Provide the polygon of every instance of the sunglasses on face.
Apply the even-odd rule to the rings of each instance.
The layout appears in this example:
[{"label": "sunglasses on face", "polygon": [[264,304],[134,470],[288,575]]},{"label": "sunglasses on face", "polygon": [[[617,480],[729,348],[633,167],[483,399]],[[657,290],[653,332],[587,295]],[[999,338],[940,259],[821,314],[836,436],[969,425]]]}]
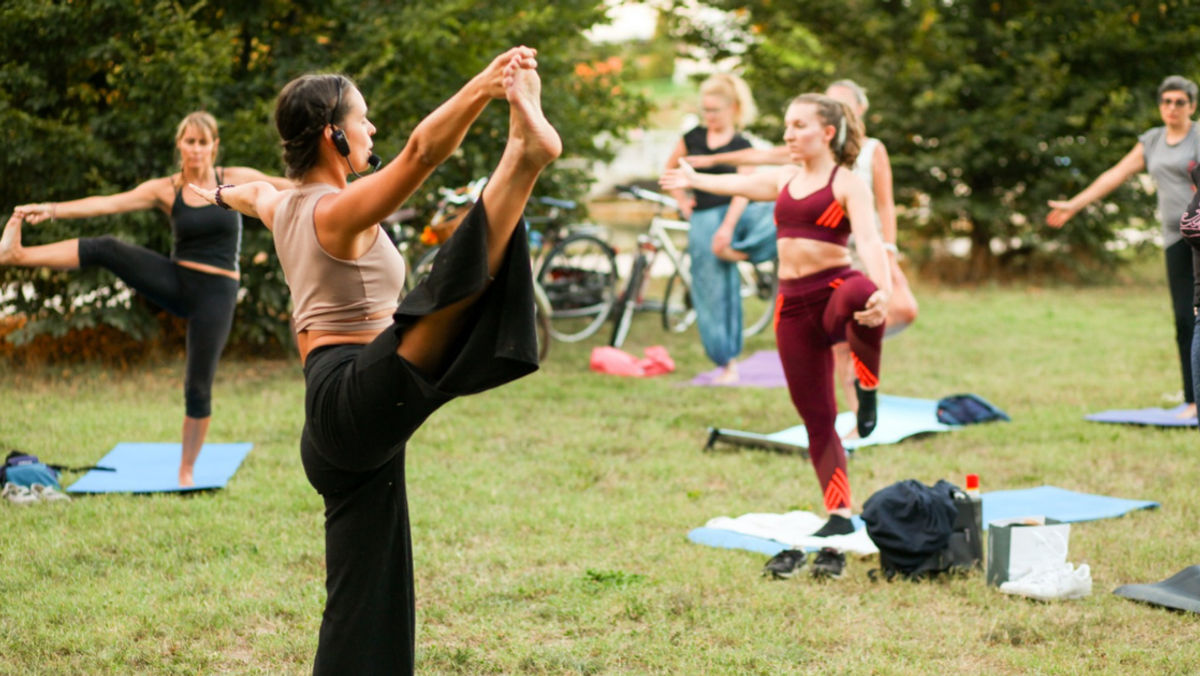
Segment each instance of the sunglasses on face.
[{"label": "sunglasses on face", "polygon": [[1166,107],[1183,108],[1190,104],[1189,100],[1185,98],[1162,98],[1160,101],[1160,105]]}]

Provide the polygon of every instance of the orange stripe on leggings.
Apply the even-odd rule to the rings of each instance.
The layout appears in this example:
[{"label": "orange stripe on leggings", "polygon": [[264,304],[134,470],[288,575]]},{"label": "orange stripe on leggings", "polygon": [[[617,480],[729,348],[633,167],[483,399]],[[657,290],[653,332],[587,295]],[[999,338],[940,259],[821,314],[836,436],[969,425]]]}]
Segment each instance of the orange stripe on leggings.
[{"label": "orange stripe on leggings", "polygon": [[855,373],[862,386],[868,389],[876,388],[879,383],[878,376],[872,373],[866,365],[859,359],[857,355],[851,352],[852,361],[854,365]]},{"label": "orange stripe on leggings", "polygon": [[843,470],[840,467],[835,469],[833,475],[824,490],[824,502],[827,511],[832,511],[850,506],[850,490],[848,480]]},{"label": "orange stripe on leggings", "polygon": [[776,300],[773,319],[773,330],[777,332],[780,321],[782,306],[784,302],[784,297],[782,294],[778,294]]},{"label": "orange stripe on leggings", "polygon": [[816,224],[828,228],[835,228],[844,216],[844,211],[840,203],[833,201],[816,220]]},{"label": "orange stripe on leggings", "polygon": [[828,284],[829,287],[836,290],[838,288],[844,283],[845,279],[843,278],[836,278]]}]

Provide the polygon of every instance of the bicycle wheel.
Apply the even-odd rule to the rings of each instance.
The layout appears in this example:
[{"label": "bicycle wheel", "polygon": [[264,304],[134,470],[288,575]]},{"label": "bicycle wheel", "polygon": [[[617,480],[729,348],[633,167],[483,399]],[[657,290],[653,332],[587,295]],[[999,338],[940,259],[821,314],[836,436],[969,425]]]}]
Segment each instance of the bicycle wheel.
[{"label": "bicycle wheel", "polygon": [[739,264],[742,280],[742,289],[744,328],[743,336],[747,337],[755,335],[773,323],[778,291],[777,258],[755,264],[745,263]]},{"label": "bicycle wheel", "polygon": [[614,252],[608,244],[594,236],[586,234],[573,234],[554,246],[538,271],[536,280],[545,292],[551,308],[549,333],[553,338],[567,342],[580,341],[594,334],[609,316],[616,296],[617,270]]},{"label": "bicycle wheel", "polygon": [[639,252],[633,263],[628,283],[623,293],[619,297],[613,309],[615,320],[610,342],[611,347],[620,348],[627,337],[642,294],[642,285],[647,265],[647,258]]},{"label": "bicycle wheel", "polygon": [[[662,324],[664,329],[675,333],[685,332],[696,321],[696,313],[692,303],[689,289],[680,271],[676,270],[667,281],[665,289],[661,311]],[[681,265],[686,268],[690,262],[690,258],[685,254],[682,258]]]},{"label": "bicycle wheel", "polygon": [[538,349],[537,351],[539,363],[545,361],[550,349],[551,337],[550,332],[551,324],[550,315],[552,311],[544,290],[535,282],[533,286],[535,305],[535,325]]}]

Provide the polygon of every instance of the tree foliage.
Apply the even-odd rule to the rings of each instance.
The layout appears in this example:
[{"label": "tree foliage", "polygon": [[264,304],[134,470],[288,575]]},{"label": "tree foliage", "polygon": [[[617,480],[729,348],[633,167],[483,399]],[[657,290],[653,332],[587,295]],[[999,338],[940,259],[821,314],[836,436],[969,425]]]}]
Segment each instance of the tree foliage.
[{"label": "tree foliage", "polygon": [[850,77],[867,87],[871,102],[866,121],[869,133],[884,141],[891,155],[902,228],[926,241],[953,235],[968,237],[972,244],[972,271],[977,277],[1024,263],[1031,252],[1069,251],[1061,260],[1104,262],[1110,259],[1106,247],[1122,226],[1157,227],[1152,200],[1132,182],[1057,231],[1045,227],[1046,201],[1072,196],[1131,149],[1144,129],[1161,124],[1155,104],[1156,87],[1166,75],[1178,73],[1195,79],[1200,70],[1191,54],[1200,37],[1200,6],[1186,1],[1100,0],[1084,3],[1068,0],[713,0],[712,5],[736,11],[741,39],[716,43],[699,30],[684,30],[690,41],[717,56],[744,49],[744,72],[764,110],[780,116],[765,120],[774,138],[781,133],[780,115],[788,100],[802,91],[821,91],[833,79]]},{"label": "tree foliage", "polygon": [[[307,72],[343,72],[355,79],[367,99],[376,128],[375,149],[386,160],[401,149],[412,127],[499,53],[516,43],[538,47],[545,108],[561,134],[568,155],[586,160],[607,158],[610,150],[593,141],[602,133],[636,125],[647,113],[647,102],[622,87],[619,70],[597,77],[579,77],[572,55],[583,52],[581,30],[605,18],[603,4],[595,0],[548,3],[447,1],[432,3],[396,3],[383,0],[264,0],[260,2],[136,0],[9,0],[0,6],[0,24],[7,38],[0,47],[0,128],[6,151],[0,159],[0,207],[118,192],[175,170],[174,131],[179,119],[192,110],[209,109],[221,122],[221,165],[249,165],[270,173],[283,173],[271,117],[276,93],[288,80]],[[93,270],[66,272],[2,268],[0,290],[17,296],[0,302],[31,319],[16,338],[108,323],[141,338],[154,330],[153,309],[112,285],[109,273]],[[266,230],[248,222],[242,249],[243,291],[234,325],[235,342],[287,342],[287,292]],[[461,185],[492,170],[502,151],[507,128],[506,106],[491,105],[456,154],[414,199],[414,206],[428,208],[432,187]],[[162,214],[138,213],[25,227],[25,245],[109,233],[165,253],[170,249],[170,230]],[[546,193],[569,197],[581,194],[588,176],[564,161],[540,183]]]}]

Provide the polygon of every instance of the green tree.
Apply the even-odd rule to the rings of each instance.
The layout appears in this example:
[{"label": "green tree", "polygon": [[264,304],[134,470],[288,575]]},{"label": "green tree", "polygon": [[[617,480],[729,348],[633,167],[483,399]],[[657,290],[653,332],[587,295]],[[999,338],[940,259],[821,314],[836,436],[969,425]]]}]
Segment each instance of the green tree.
[{"label": "green tree", "polygon": [[[574,56],[587,49],[580,32],[605,17],[599,0],[576,0],[540,5],[507,0],[485,4],[463,0],[429,3],[265,0],[261,2],[137,0],[9,0],[0,6],[0,25],[7,37],[0,50],[0,127],[6,151],[0,161],[0,207],[120,191],[174,170],[173,138],[176,122],[193,109],[208,109],[221,121],[221,164],[243,164],[276,174],[283,172],[271,117],[276,93],[285,82],[306,72],[343,72],[356,80],[368,101],[378,132],[375,149],[386,161],[400,150],[414,125],[502,50],[518,43],[538,47],[545,108],[562,135],[568,155],[542,182],[541,191],[567,198],[581,195],[590,177],[582,168],[612,152],[594,139],[638,124],[649,108],[643,98],[622,88],[622,72],[580,78]],[[107,323],[141,339],[156,329],[152,307],[120,294],[105,271],[64,272],[1,268],[0,291],[16,296],[0,304],[31,319],[17,339]],[[238,305],[233,340],[252,344],[287,343],[288,296],[267,231],[248,221],[243,243],[243,295]],[[457,154],[435,175],[413,204],[428,209],[433,187],[462,185],[496,166],[507,130],[506,107],[494,104],[486,111]],[[162,215],[148,213],[45,224],[24,229],[28,245],[107,232],[166,253],[171,233]]]},{"label": "green tree", "polygon": [[[850,76],[868,88],[872,103],[866,121],[869,133],[884,140],[892,156],[898,203],[904,208],[902,228],[928,240],[952,235],[968,237],[972,243],[971,276],[980,277],[1028,263],[1030,253],[1052,253],[1069,266],[1113,261],[1106,247],[1121,226],[1157,227],[1151,200],[1132,183],[1079,216],[1060,232],[1045,227],[1046,201],[1074,194],[1133,147],[1139,133],[1160,123],[1154,103],[1157,84],[1172,72],[1195,78],[1200,70],[1189,55],[1200,36],[1200,6],[1184,1],[1116,0],[1075,1],[911,0],[713,0],[715,6],[736,11],[740,38],[718,42],[702,31],[684,30],[689,41],[717,55],[742,50],[745,73],[765,111],[781,113],[789,98],[802,91],[820,91],[833,79]],[[782,128],[777,118],[768,121],[776,138]]]}]

